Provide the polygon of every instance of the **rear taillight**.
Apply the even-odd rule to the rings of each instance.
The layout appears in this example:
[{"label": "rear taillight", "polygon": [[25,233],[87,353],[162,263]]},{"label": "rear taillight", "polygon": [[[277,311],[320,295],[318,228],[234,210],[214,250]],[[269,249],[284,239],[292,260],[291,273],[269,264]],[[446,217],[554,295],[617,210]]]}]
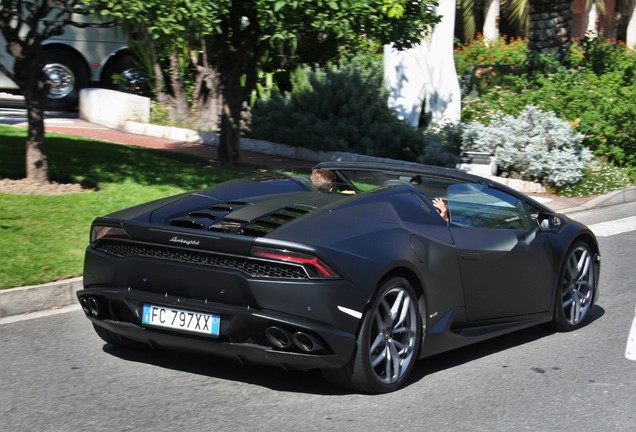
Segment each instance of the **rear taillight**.
[{"label": "rear taillight", "polygon": [[325,263],[315,256],[304,253],[281,249],[258,247],[253,247],[250,254],[255,257],[276,261],[280,261],[299,265],[304,268],[310,278],[339,278],[339,275]]},{"label": "rear taillight", "polygon": [[92,227],[91,234],[91,243],[106,237],[111,238],[130,238],[126,231],[122,228],[118,227],[96,225]]}]

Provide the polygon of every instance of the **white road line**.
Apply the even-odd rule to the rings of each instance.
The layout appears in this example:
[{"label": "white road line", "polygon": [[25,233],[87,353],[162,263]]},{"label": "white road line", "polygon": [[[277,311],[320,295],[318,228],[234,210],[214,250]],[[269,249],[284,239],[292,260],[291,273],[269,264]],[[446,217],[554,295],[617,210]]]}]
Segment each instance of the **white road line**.
[{"label": "white road line", "polygon": [[636,230],[636,216],[631,216],[633,217],[629,217],[616,220],[589,225],[589,227],[592,231],[598,237],[605,237],[631,231]]}]

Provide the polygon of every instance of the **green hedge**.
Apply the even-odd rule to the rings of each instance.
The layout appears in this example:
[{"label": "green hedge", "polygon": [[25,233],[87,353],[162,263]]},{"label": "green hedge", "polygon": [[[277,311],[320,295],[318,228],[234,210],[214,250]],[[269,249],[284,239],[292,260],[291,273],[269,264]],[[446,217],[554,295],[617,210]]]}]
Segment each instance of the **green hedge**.
[{"label": "green hedge", "polygon": [[380,57],[369,61],[355,60],[341,66],[331,66],[323,69],[301,68],[292,74],[292,91],[284,94],[275,90],[270,98],[257,102],[252,112],[250,135],[256,138],[315,150],[332,151],[343,151],[397,159],[414,160],[417,156],[421,142],[421,135],[413,128],[402,122],[393,115],[387,106],[388,95],[383,85],[382,64]]}]

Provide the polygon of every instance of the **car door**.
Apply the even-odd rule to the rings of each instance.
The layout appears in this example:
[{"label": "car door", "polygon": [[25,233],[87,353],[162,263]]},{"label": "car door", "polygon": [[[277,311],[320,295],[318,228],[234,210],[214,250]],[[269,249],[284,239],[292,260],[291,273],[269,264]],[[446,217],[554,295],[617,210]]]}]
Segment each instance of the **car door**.
[{"label": "car door", "polygon": [[457,250],[465,299],[467,321],[475,321],[507,318],[549,311],[552,301],[552,289],[554,268],[552,251],[546,234],[537,229],[522,200],[503,191],[481,184],[456,183],[448,187],[448,204],[450,216],[449,228]]}]

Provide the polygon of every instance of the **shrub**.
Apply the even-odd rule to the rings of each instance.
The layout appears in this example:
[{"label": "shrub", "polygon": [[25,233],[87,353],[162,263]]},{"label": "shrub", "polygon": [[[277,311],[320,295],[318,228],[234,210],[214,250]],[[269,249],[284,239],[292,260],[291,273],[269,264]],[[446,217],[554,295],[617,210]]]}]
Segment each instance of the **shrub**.
[{"label": "shrub", "polygon": [[341,67],[332,66],[322,69],[303,68],[294,73],[291,80],[294,87],[291,93],[283,94],[274,91],[271,98],[257,103],[252,113],[251,136],[275,142],[317,150],[332,151],[344,151],[400,159],[415,160],[422,139],[416,130],[398,119],[392,114],[387,105],[388,96],[384,88],[381,61],[377,60],[370,67],[355,60]]},{"label": "shrub", "polygon": [[494,41],[487,41],[481,34],[477,39],[456,48],[454,52],[455,63],[460,82],[463,98],[472,97],[490,87],[502,85],[506,86],[508,77],[512,76],[511,73],[520,68],[525,64],[527,57],[527,41],[521,38],[509,39],[504,36]]},{"label": "shrub", "polygon": [[560,118],[565,119],[580,133],[584,135],[583,145],[591,149],[595,155],[606,158],[615,165],[629,168],[633,174],[636,170],[636,106],[633,102],[636,98],[636,52],[626,49],[624,44],[610,42],[602,37],[573,45],[569,59],[576,69],[561,68],[552,73],[525,73],[510,74],[498,81],[505,84],[479,87],[479,94],[470,99],[465,99],[462,114],[463,121],[477,121],[487,125],[494,114],[518,115],[527,105],[535,105],[544,111],[552,111]]},{"label": "shrub", "polygon": [[[601,32],[598,37],[586,37],[576,46],[570,50],[572,52],[577,51],[581,52],[580,61],[573,64],[579,67],[584,67],[599,75],[614,71],[621,70],[631,69],[633,74],[635,65],[633,60],[633,52],[628,49],[623,42],[619,42],[611,41],[605,38]],[[573,61],[574,56],[570,56],[570,61]]]},{"label": "shrub", "polygon": [[556,117],[553,112],[545,113],[534,106],[528,106],[516,117],[506,115],[492,119],[488,126],[475,122],[468,124],[465,128],[463,136],[463,150],[482,151],[493,153],[500,175],[511,177],[518,177],[528,180],[537,181],[555,187],[560,187],[578,182],[583,176],[582,169],[591,161],[591,152],[587,149],[581,148],[582,135],[574,131],[570,125]]},{"label": "shrub", "polygon": [[463,129],[462,123],[446,123],[446,124],[423,131],[423,149],[418,161],[425,164],[447,167],[455,167],[459,161],[460,152]]},{"label": "shrub", "polygon": [[527,40],[520,38],[507,38],[503,35],[494,41],[488,41],[480,34],[475,40],[455,48],[454,53],[456,67],[458,75],[470,74],[474,65],[515,65],[520,66],[525,63],[527,56]]},{"label": "shrub", "polygon": [[163,105],[156,101],[151,100],[150,105],[150,121],[152,124],[167,125],[171,125],[171,121],[170,121],[168,109]]},{"label": "shrub", "polygon": [[631,180],[627,169],[617,167],[609,163],[606,159],[600,158],[595,158],[588,166],[584,168],[582,179],[575,183],[556,189],[559,194],[565,196],[586,196],[605,193],[626,188],[631,185]]}]

